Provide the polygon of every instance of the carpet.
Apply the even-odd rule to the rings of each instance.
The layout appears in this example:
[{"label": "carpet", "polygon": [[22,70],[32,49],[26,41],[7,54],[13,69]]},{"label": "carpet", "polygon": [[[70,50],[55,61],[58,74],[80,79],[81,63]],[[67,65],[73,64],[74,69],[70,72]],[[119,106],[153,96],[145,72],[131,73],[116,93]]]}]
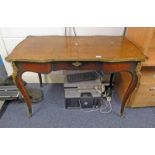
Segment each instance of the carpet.
[{"label": "carpet", "polygon": [[[33,117],[29,119],[27,116],[27,108],[24,103],[12,102],[9,104],[5,112],[0,120],[0,128],[155,128],[155,107],[149,108],[138,108],[134,109],[126,108],[125,111],[125,117],[123,118],[119,117],[120,107],[120,102],[117,96],[115,91],[113,91],[112,104],[113,109],[111,113],[107,114],[103,114],[98,111],[92,112],[84,112],[79,109],[65,109],[63,84],[45,84],[43,88],[44,94],[44,99],[41,103],[33,104]],[[28,86],[37,88],[40,84],[32,84]]]}]

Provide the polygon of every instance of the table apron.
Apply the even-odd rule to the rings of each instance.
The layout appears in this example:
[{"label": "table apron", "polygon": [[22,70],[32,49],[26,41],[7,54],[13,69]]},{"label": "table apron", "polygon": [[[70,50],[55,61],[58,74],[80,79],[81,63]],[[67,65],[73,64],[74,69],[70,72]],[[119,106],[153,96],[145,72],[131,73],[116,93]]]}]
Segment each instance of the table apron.
[{"label": "table apron", "polygon": [[136,67],[138,62],[84,62],[76,63],[80,65],[75,65],[76,62],[54,62],[40,63],[22,62],[16,62],[15,64],[17,68],[20,73],[29,72],[34,72],[38,73],[47,74],[51,72],[51,71],[66,70],[89,70],[102,71],[106,73],[113,73],[117,72],[130,71],[128,72],[135,70]]},{"label": "table apron", "polygon": [[53,71],[62,70],[89,70],[102,71],[106,73],[114,73],[118,72],[129,71],[129,72],[135,70],[136,67],[138,62],[81,62],[81,65],[77,66],[74,66],[73,63],[63,62],[57,62],[52,64],[52,69]]},{"label": "table apron", "polygon": [[28,72],[34,72],[38,73],[47,74],[51,72],[52,71],[52,67],[51,63],[38,63],[24,62],[16,62],[15,64],[17,68],[17,71],[21,73]]}]

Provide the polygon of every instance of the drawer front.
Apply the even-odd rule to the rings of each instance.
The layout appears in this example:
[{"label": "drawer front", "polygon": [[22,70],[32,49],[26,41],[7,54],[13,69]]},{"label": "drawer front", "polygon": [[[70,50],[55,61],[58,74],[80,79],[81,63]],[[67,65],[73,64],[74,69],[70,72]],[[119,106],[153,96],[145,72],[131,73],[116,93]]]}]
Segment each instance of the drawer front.
[{"label": "drawer front", "polygon": [[143,70],[142,69],[142,73],[141,80],[140,79],[141,84],[154,84],[155,86],[155,68],[147,68]]},{"label": "drawer front", "polygon": [[144,107],[151,106],[155,106],[155,83],[154,85],[148,84],[150,85],[141,84],[134,94],[133,95],[130,100],[129,106],[132,107]]},{"label": "drawer front", "polygon": [[54,71],[59,70],[100,70],[101,66],[101,63],[95,62],[57,62],[59,63],[55,62],[57,63],[53,63],[53,70],[56,70]]}]

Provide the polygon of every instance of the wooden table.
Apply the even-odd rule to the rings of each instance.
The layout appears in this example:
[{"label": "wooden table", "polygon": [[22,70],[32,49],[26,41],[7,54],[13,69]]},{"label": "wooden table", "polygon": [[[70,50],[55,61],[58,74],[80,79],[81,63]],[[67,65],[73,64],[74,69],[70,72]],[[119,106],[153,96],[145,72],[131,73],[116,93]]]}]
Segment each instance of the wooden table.
[{"label": "wooden table", "polygon": [[130,41],[125,38],[116,36],[94,36],[86,37],[88,36],[76,37],[54,36],[28,36],[25,40],[18,44],[11,54],[6,58],[7,61],[12,63],[13,69],[13,76],[18,88],[21,92],[27,105],[29,111],[29,115],[32,116],[32,103],[29,96],[26,88],[23,83],[22,78],[22,73],[29,71],[33,72],[46,74],[52,71],[63,70],[91,70],[102,71],[106,73],[127,72],[131,73],[131,81],[129,86],[123,98],[121,105],[121,109],[120,113],[123,114],[125,105],[128,98],[131,94],[137,85],[140,74],[140,66],[141,62],[145,60],[145,57],[139,49],[133,45]]}]

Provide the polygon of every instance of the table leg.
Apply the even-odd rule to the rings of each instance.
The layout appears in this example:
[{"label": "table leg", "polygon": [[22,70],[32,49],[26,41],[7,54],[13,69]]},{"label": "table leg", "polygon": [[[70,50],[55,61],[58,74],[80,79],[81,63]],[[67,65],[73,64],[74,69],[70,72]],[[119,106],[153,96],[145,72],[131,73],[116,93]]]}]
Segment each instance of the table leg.
[{"label": "table leg", "polygon": [[128,73],[132,74],[131,75],[131,81],[126,92],[125,92],[122,102],[120,114],[122,117],[124,115],[124,111],[125,105],[128,99],[136,87],[137,85],[139,76],[136,71],[133,71]]},{"label": "table leg", "polygon": [[44,86],[42,84],[42,78],[41,73],[38,73],[39,80],[40,84],[40,87]]},{"label": "table leg", "polygon": [[113,85],[114,73],[111,73],[110,78],[110,89],[112,89]]},{"label": "table leg", "polygon": [[15,77],[15,80],[18,87],[24,98],[25,102],[27,105],[29,113],[29,117],[32,117],[32,103],[30,98],[28,94],[28,92],[25,86],[24,85],[23,81],[21,77],[22,77],[22,74],[18,73],[17,74]]}]

